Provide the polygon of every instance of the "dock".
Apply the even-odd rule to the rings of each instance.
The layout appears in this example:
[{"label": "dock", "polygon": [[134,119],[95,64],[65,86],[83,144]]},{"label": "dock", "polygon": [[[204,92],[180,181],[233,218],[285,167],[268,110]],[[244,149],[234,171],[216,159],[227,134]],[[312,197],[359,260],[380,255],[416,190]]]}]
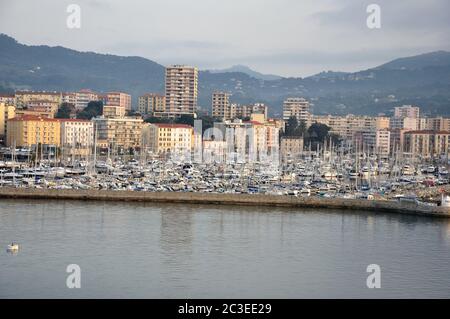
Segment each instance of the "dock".
[{"label": "dock", "polygon": [[12,199],[71,200],[104,201],[139,202],[176,203],[193,204],[205,204],[251,206],[267,206],[280,207],[334,209],[357,210],[428,216],[450,218],[450,207],[420,205],[413,202],[403,202],[392,200],[378,200],[310,197],[302,197],[283,195],[249,194],[232,194],[197,192],[159,192],[116,190],[93,190],[71,189],[64,190],[31,188],[17,188],[1,187],[0,192],[0,199]]}]

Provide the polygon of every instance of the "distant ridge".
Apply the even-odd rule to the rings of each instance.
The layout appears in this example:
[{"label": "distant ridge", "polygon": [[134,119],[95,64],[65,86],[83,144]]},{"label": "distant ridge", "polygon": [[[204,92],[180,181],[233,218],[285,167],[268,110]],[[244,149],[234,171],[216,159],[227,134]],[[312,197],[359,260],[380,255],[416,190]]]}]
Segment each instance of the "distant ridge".
[{"label": "distant ridge", "polygon": [[255,71],[248,67],[244,65],[235,65],[225,69],[212,70],[208,70],[212,73],[230,73],[239,72],[244,73],[248,75],[257,79],[270,81],[271,80],[278,80],[282,78],[281,76],[270,74],[265,74]]},{"label": "distant ridge", "polygon": [[423,54],[410,57],[399,58],[392,61],[384,64],[376,68],[379,69],[395,69],[399,70],[402,69],[413,70],[422,69],[426,67],[441,67],[450,66],[450,52],[444,51],[437,51]]}]

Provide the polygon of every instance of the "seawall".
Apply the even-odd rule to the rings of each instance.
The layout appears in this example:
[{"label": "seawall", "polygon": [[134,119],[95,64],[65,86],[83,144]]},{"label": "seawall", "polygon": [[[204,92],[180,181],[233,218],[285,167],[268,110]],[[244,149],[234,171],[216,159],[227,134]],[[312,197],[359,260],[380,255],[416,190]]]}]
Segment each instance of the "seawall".
[{"label": "seawall", "polygon": [[176,192],[149,192],[127,191],[95,190],[67,190],[45,189],[23,188],[12,188],[2,187],[0,190],[0,198],[35,199],[70,200],[122,201],[143,202],[155,202],[201,204],[236,205],[257,206],[266,206],[316,208],[346,209],[357,210],[368,210],[378,212],[387,212],[407,214],[423,215],[437,217],[450,217],[450,208],[438,207],[427,207],[419,206],[414,203],[401,203],[397,201],[353,199],[307,197],[284,196],[257,194],[231,194]]}]

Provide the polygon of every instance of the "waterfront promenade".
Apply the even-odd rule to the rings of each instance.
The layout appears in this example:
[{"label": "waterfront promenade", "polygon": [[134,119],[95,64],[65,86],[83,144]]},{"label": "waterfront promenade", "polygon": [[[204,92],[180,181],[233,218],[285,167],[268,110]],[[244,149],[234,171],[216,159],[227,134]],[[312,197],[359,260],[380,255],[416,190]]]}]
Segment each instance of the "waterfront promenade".
[{"label": "waterfront promenade", "polygon": [[0,198],[35,199],[68,200],[83,200],[139,202],[156,202],[198,204],[234,205],[257,206],[291,207],[306,208],[323,208],[338,209],[361,210],[367,211],[422,215],[437,217],[450,217],[450,208],[435,206],[419,205],[413,202],[401,202],[394,200],[377,200],[355,199],[310,197],[303,197],[274,195],[252,194],[224,194],[200,192],[152,192],[97,190],[65,190],[45,189],[23,188],[0,188]]}]

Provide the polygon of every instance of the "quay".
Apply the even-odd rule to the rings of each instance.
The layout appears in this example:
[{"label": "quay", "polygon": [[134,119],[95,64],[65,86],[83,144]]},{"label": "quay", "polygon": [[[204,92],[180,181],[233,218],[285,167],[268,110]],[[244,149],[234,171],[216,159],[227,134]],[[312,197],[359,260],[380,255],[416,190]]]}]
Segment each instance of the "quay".
[{"label": "quay", "polygon": [[301,197],[282,195],[250,194],[232,194],[197,192],[156,192],[120,190],[115,190],[49,189],[27,188],[15,188],[1,187],[0,192],[0,199],[25,199],[70,200],[106,201],[139,202],[177,203],[192,204],[205,204],[228,205],[263,206],[302,208],[341,209],[395,213],[450,218],[450,207],[420,205],[414,202],[404,202],[393,200],[377,200],[357,199],[335,198]]}]

